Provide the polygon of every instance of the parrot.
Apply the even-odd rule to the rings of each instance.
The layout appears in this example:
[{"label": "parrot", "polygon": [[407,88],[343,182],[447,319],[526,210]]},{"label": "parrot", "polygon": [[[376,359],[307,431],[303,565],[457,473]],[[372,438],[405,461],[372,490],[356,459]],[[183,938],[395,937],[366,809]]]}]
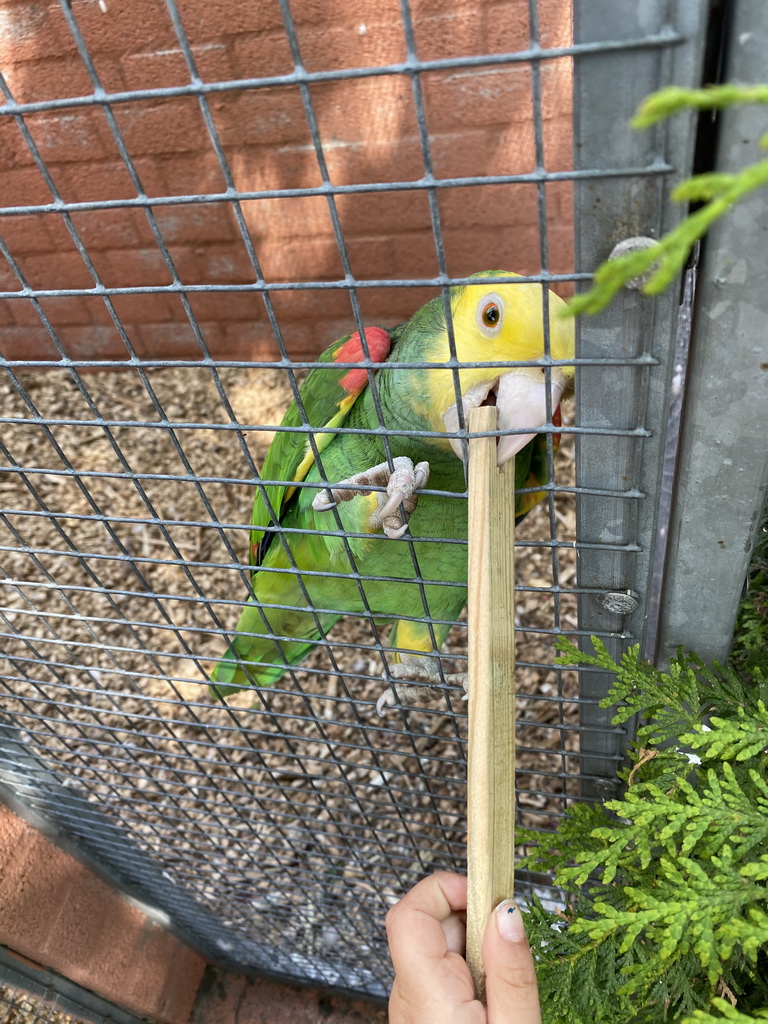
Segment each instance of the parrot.
[{"label": "parrot", "polygon": [[[497,466],[515,457],[515,489],[540,487],[547,479],[546,434],[538,430],[547,424],[547,391],[554,428],[560,427],[560,401],[573,387],[574,321],[560,316],[566,302],[547,288],[550,364],[546,358],[542,284],[514,281],[517,273],[484,270],[425,304],[405,322],[393,328],[367,327],[344,336],[321,353],[283,418],[281,426],[267,452],[253,506],[249,544],[250,592],[233,640],[209,676],[213,697],[220,699],[245,688],[274,686],[290,667],[298,664],[343,616],[373,616],[377,625],[391,623],[388,685],[376,705],[379,715],[398,704],[429,703],[440,693],[442,680],[466,686],[465,673],[442,673],[437,654],[467,600],[467,546],[467,528],[465,441],[456,436],[472,407],[496,404],[499,431],[513,431],[497,438]],[[545,495],[534,488],[516,496],[516,518],[518,523]],[[453,368],[445,302],[449,302],[455,357]],[[465,366],[464,364],[522,362],[520,366]],[[366,368],[365,361],[386,364],[377,370]],[[339,427],[363,433],[335,433]]]}]

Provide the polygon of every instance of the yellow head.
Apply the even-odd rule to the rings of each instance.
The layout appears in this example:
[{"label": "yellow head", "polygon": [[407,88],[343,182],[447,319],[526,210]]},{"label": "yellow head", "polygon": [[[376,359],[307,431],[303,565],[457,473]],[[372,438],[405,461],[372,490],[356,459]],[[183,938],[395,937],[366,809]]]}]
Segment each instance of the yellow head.
[{"label": "yellow head", "polygon": [[[574,366],[509,366],[504,363],[540,362],[546,358],[542,285],[534,283],[497,283],[486,278],[519,276],[505,271],[486,271],[473,276],[473,283],[451,289],[451,312],[456,356],[459,363],[492,363],[490,366],[460,367],[458,372],[465,422],[469,409],[489,402],[497,405],[499,429],[526,431],[500,438],[496,460],[500,466],[531,440],[538,428],[547,423],[546,392],[548,385],[552,412],[557,407],[563,392],[573,377]],[[460,428],[454,374],[450,368],[427,371],[423,410],[434,430],[454,432]],[[573,360],[575,354],[573,320],[558,317],[565,304],[561,298],[547,289],[549,344],[549,358],[558,361]],[[450,347],[445,323],[428,341],[426,361],[442,364],[450,359]],[[452,438],[451,446],[461,456],[461,442]]]}]

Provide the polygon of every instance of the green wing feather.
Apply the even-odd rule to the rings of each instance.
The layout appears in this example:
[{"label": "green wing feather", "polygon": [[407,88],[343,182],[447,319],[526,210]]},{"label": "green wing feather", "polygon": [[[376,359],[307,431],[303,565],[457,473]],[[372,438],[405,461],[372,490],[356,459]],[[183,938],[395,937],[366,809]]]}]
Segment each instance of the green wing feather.
[{"label": "green wing feather", "polygon": [[[333,428],[343,425],[353,405],[368,384],[368,374],[364,368],[334,367],[334,362],[351,363],[361,361],[365,356],[358,332],[354,332],[333,343],[318,358],[318,362],[331,365],[312,369],[300,388],[299,394],[304,416],[295,399],[290,405],[280,426],[321,428],[313,433],[316,450],[320,453],[337,435],[332,432],[323,432],[322,428]],[[272,539],[270,528],[275,525],[273,515],[279,520],[296,489],[292,484],[304,480],[314,462],[314,454],[307,432],[277,431],[262,467],[262,480],[278,482],[259,485],[252,510],[249,555],[250,564],[256,568],[260,565]],[[367,328],[365,332],[368,357],[376,363],[387,359],[392,341],[389,333],[379,328]]]}]

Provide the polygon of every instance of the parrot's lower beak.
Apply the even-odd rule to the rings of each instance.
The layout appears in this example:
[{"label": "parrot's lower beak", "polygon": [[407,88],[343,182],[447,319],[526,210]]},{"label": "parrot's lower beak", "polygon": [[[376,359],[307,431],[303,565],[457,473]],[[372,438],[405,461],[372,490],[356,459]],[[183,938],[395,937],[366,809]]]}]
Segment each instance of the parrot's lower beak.
[{"label": "parrot's lower beak", "polygon": [[[497,446],[497,466],[501,467],[532,440],[540,428],[547,424],[546,390],[547,384],[543,373],[535,368],[526,368],[508,372],[490,381],[474,385],[461,396],[465,426],[470,408],[493,404],[498,408],[498,430],[517,430],[523,432],[499,436]],[[550,398],[550,414],[557,408],[566,385],[566,377],[559,368],[553,367],[551,371]],[[447,431],[452,432],[460,430],[457,404],[453,404],[444,415],[443,419]],[[458,438],[451,438],[450,443],[459,458],[463,458],[462,440]]]}]

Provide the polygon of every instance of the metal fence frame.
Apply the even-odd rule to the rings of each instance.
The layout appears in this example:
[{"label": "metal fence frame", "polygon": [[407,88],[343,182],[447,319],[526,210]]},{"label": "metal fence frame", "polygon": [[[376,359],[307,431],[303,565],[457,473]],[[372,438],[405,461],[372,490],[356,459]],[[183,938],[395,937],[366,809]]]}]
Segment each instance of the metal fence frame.
[{"label": "metal fence frame", "polygon": [[[528,279],[546,284],[572,279],[582,286],[616,243],[633,235],[659,235],[685,212],[669,203],[670,186],[691,172],[696,132],[695,118],[687,117],[649,133],[629,133],[626,125],[640,98],[663,84],[699,85],[708,24],[706,0],[651,0],[637,9],[608,0],[576,0],[574,45],[550,50],[539,45],[537,0],[530,0],[531,47],[522,52],[419,62],[408,1],[400,1],[408,57],[403,64],[312,73],[304,69],[288,0],[279,1],[295,67],[293,74],[235,82],[202,82],[174,0],[165,0],[190,76],[190,85],[108,94],[103,90],[70,4],[61,4],[94,89],[91,96],[17,104],[4,83],[0,115],[15,119],[53,196],[51,203],[0,209],[0,217],[27,214],[62,217],[94,283],[89,289],[32,289],[1,239],[0,249],[19,280],[20,290],[0,293],[0,300],[31,302],[61,356],[60,361],[0,360],[31,413],[23,422],[42,430],[63,464],[57,473],[76,482],[92,512],[70,517],[102,522],[115,548],[101,557],[121,560],[152,598],[184,657],[196,660],[195,650],[162,607],[167,597],[200,602],[208,609],[215,632],[232,635],[194,578],[197,562],[185,560],[168,529],[177,524],[160,518],[112,431],[127,422],[103,417],[80,370],[119,365],[139,375],[158,415],[157,422],[132,424],[168,433],[185,474],[152,474],[153,479],[182,480],[195,488],[211,520],[183,522],[190,528],[214,527],[228,552],[230,569],[247,589],[248,571],[224,533],[225,528],[247,530],[247,523],[219,523],[204,489],[231,479],[196,476],[179,437],[184,429],[202,425],[168,418],[146,372],[171,365],[208,368],[228,421],[204,426],[223,431],[240,445],[253,479],[234,482],[265,484],[245,444],[245,432],[273,428],[238,423],[218,373],[222,367],[284,367],[300,402],[295,372],[317,364],[289,359],[271,294],[292,289],[341,289],[349,294],[354,324],[362,331],[359,288],[441,287],[446,305],[449,285],[467,281],[448,276],[438,204],[439,190],[477,185],[528,183],[537,188],[542,273]],[[682,426],[683,481],[677,490],[675,520],[671,492],[662,486],[664,452],[674,455],[679,409],[667,415],[680,353],[687,347],[689,321],[680,317],[679,296],[673,291],[654,301],[626,291],[608,311],[581,325],[578,351],[576,488],[557,486],[549,444],[550,483],[546,487],[551,529],[553,636],[562,632],[558,605],[563,592],[579,596],[579,629],[567,632],[584,640],[596,632],[616,654],[645,638],[649,613],[661,606],[660,651],[692,640],[678,620],[690,600],[689,585],[678,578],[690,571],[691,532],[701,528],[701,519],[690,515],[699,463],[706,461],[707,441],[693,437],[696,403],[714,373],[709,340],[693,361],[690,411]],[[382,945],[355,915],[340,912],[352,939],[369,947],[358,961],[310,956],[259,943],[217,920],[215,911],[173,879],[104,814],[67,787],[41,758],[27,749],[21,729],[10,722],[0,728],[0,796],[77,851],[119,885],[160,910],[178,933],[212,960],[240,969],[258,970],[381,998],[386,994],[389,968],[382,960]],[[541,117],[535,116],[535,172],[439,180],[433,170],[420,76],[428,71],[531,64],[534,110],[541,111],[540,62],[573,56],[575,67],[576,138],[574,171],[546,172]],[[310,91],[312,83],[398,74],[411,82],[424,168],[422,180],[338,186],[331,183]],[[16,370],[64,366],[123,467],[119,477],[134,486],[190,586],[187,595],[156,595],[110,523],[115,522],[90,496],[88,480],[57,443],[52,429],[59,421],[37,408]],[[217,91],[291,85],[299,90],[323,184],[317,187],[237,193],[207,101]],[[111,110],[115,103],[196,95],[228,191],[219,194],[147,197]],[[362,280],[352,274],[335,197],[399,190],[423,190],[428,196],[439,274],[430,280]],[[73,203],[63,201],[24,123],[25,114],[94,105],[101,108],[138,194],[134,199]],[[345,275],[343,281],[270,283],[264,279],[240,204],[247,199],[325,197]],[[248,285],[186,285],[180,280],[152,208],[202,202],[230,205],[255,276]],[[143,209],[173,282],[166,286],[105,288],[70,216],[80,211],[129,207]],[[282,357],[279,363],[213,360],[187,295],[210,290],[260,292]],[[178,296],[200,346],[201,360],[139,359],[112,303],[113,295],[164,294]],[[616,770],[629,737],[596,705],[608,685],[604,673],[581,672],[580,770],[581,798],[602,799],[614,790]],[[61,295],[102,297],[126,348],[126,361],[70,360],[39,300]],[[574,274],[555,275],[548,272],[546,185],[571,180],[577,193],[577,262]],[[59,533],[62,552],[77,559],[130,634],[132,630],[109,591],[79,549],[35,487],[36,468],[21,465],[0,441],[5,473],[17,476],[29,493]],[[575,588],[559,584],[554,495],[566,489],[577,493],[579,574]],[[728,562],[728,602],[701,601],[695,615],[727,605],[714,647],[721,656],[746,558],[732,559],[732,545],[711,572],[718,580]],[[329,735],[320,733],[351,800],[386,852],[389,832],[367,816]],[[397,733],[429,790],[429,765],[418,750],[406,711],[386,734],[394,745]],[[15,672],[27,678],[37,662],[47,662],[54,674],[62,668],[32,633],[26,636],[28,656],[11,659]],[[374,765],[379,763],[371,728],[343,681],[342,703],[349,707]],[[669,522],[672,526],[670,574],[662,607],[661,578],[652,569]],[[52,632],[53,651],[73,652],[16,581],[2,581]],[[388,865],[402,889],[428,867],[410,836],[417,869],[393,858]],[[756,509],[766,477],[749,473],[737,510]],[[316,784],[294,747],[289,727],[275,718],[276,728],[311,790]],[[758,0],[739,0],[737,18],[757,32]],[[368,608],[373,637],[369,648],[390,680],[387,656]],[[56,588],[56,580],[45,568],[46,551],[32,551],[44,587]],[[186,704],[213,749],[218,735],[207,729],[203,708]],[[712,253],[727,251],[735,240],[726,227],[712,241]],[[394,783],[389,797],[405,835],[408,821]],[[277,815],[281,794],[277,775],[273,800],[257,803],[266,815]],[[444,860],[461,866],[460,844],[447,843]],[[355,859],[355,831],[350,827],[341,846]],[[732,494],[734,474],[723,469],[718,486]],[[323,640],[338,676],[356,678],[334,662],[334,644]],[[93,645],[100,645],[99,622],[86,623]],[[190,758],[200,779],[206,777],[206,758]],[[748,370],[733,387],[758,387]],[[257,737],[245,736],[255,758],[260,758]],[[376,362],[365,359],[374,394]],[[293,824],[278,829],[291,848]],[[415,577],[421,579],[416,553],[410,540]],[[733,118],[725,139],[738,132],[739,119]],[[713,284],[708,278],[702,293],[708,303]],[[24,537],[15,529],[16,547],[25,547]],[[425,620],[430,616],[422,581]],[[387,433],[378,427],[389,456]],[[45,726],[33,738],[43,744]],[[451,769],[459,785],[460,764]],[[297,880],[289,873],[286,893]]]}]

